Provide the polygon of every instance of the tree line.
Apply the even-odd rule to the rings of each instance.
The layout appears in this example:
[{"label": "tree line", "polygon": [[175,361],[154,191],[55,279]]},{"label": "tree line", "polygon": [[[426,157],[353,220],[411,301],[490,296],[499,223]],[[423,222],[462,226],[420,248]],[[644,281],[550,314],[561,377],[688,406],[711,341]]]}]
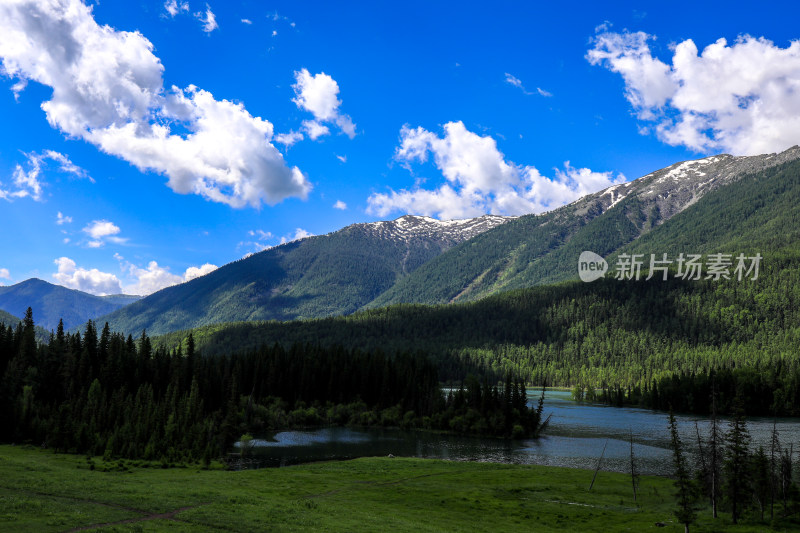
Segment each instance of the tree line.
[{"label": "tree line", "polygon": [[[213,325],[190,331],[200,347],[221,353],[278,342],[286,346],[311,340],[324,346],[401,351],[422,350],[436,362],[442,380],[460,383],[470,373],[490,376],[492,380],[502,380],[506,373],[524,378],[527,384],[576,387],[587,393],[596,389],[613,390],[616,403],[622,390],[627,401],[663,409],[670,402],[680,411],[707,412],[703,378],[714,371],[748,394],[748,407],[770,402],[762,411],[771,415],[773,403],[780,414],[793,414],[800,402],[796,377],[800,371],[797,349],[800,344],[800,253],[793,251],[765,252],[758,280],[687,281],[678,279],[641,281],[599,280],[593,283],[570,283],[512,291],[471,303],[442,306],[399,305],[328,319]],[[185,341],[188,331],[161,336],[153,342],[173,347]],[[680,398],[692,399],[692,405],[679,405]]]},{"label": "tree line", "polygon": [[[741,407],[749,416],[800,416],[800,368],[796,364],[779,361],[774,365],[757,364],[751,367],[722,368],[689,372],[683,371],[661,378],[643,386],[623,387],[619,386],[607,387],[596,393],[577,388],[572,395],[578,399],[591,400],[617,406],[635,406],[666,411],[671,408],[678,412],[707,415],[715,408],[718,412],[731,414]],[[714,406],[711,400],[713,390],[715,395]]]},{"label": "tree line", "polygon": [[192,336],[175,348],[155,347],[145,332],[135,340],[88,322],[82,334],[65,332],[62,323],[46,343],[37,343],[31,309],[17,326],[0,327],[0,440],[7,442],[32,442],[60,451],[153,460],[209,460],[223,455],[242,434],[276,429],[325,425],[398,426],[511,437],[535,436],[541,425],[541,404],[537,410],[527,405],[523,380],[508,375],[504,382],[467,380],[466,386],[443,394],[436,366],[421,353],[399,353],[389,356],[378,350],[365,351],[300,343],[287,347],[277,344],[230,354],[198,353]]}]

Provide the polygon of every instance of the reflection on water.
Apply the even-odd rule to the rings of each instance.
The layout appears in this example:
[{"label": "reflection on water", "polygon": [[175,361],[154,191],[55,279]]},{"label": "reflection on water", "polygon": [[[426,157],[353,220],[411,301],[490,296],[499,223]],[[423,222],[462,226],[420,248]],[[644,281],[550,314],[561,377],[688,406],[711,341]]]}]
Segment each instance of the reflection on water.
[{"label": "reflection on water", "polygon": [[[637,466],[641,474],[667,475],[671,473],[671,455],[669,449],[668,418],[665,413],[633,408],[615,408],[590,404],[578,404],[571,401],[569,392],[547,391],[544,412],[553,414],[546,436],[535,440],[511,440],[471,437],[426,432],[376,428],[355,429],[347,428],[327,428],[305,431],[286,431],[262,436],[254,441],[255,446],[250,454],[256,466],[284,466],[308,462],[388,455],[455,460],[595,468],[604,446],[605,450],[601,470],[629,472],[631,447],[629,439],[632,433]],[[695,420],[699,423],[701,435],[705,437],[707,430],[707,419],[677,415],[681,436],[689,452],[696,447],[697,438]],[[768,448],[773,423],[772,419],[748,419],[748,427],[753,438],[753,445]],[[800,419],[780,419],[777,425],[782,443],[798,442],[800,438]],[[528,390],[530,401],[535,404],[541,391]],[[727,424],[724,420],[721,427],[726,430]]]}]

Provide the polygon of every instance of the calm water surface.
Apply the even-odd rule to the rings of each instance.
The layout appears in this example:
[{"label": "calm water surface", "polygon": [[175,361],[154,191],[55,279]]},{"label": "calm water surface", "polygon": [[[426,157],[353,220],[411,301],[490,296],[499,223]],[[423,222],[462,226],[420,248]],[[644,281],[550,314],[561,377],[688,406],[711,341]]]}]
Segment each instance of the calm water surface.
[{"label": "calm water surface", "polygon": [[[327,428],[305,431],[286,431],[265,435],[255,441],[252,467],[283,466],[315,461],[386,455],[457,460],[595,468],[605,445],[605,452],[601,465],[602,470],[628,472],[630,463],[630,437],[632,433],[637,466],[642,474],[669,475],[673,466],[669,447],[668,418],[665,413],[635,408],[620,408],[571,402],[569,391],[547,391],[545,398],[545,415],[552,413],[552,418],[545,436],[534,440],[510,440],[443,435],[426,432],[373,428],[362,429],[340,428]],[[705,438],[708,428],[708,419],[677,415],[682,440],[690,451],[695,450],[697,439],[695,420],[699,425],[701,435]],[[772,419],[752,418],[748,423],[754,446],[762,445],[768,450],[773,423]],[[800,419],[782,418],[777,423],[782,445],[793,443],[800,452]],[[541,392],[529,389],[529,402],[535,404]],[[722,430],[727,429],[727,421],[723,421]]]}]

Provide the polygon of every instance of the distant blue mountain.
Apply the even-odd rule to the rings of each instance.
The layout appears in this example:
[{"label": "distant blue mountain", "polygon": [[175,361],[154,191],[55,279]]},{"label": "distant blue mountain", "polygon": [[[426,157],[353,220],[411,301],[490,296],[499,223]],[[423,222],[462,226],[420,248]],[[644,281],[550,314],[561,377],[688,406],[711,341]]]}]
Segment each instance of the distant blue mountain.
[{"label": "distant blue mountain", "polygon": [[35,324],[47,330],[56,330],[59,320],[63,318],[65,330],[84,324],[87,321],[109,313],[139,299],[139,296],[117,295],[102,297],[52,284],[37,278],[33,278],[13,285],[0,287],[0,309],[17,317],[23,317],[28,307],[32,307]]}]

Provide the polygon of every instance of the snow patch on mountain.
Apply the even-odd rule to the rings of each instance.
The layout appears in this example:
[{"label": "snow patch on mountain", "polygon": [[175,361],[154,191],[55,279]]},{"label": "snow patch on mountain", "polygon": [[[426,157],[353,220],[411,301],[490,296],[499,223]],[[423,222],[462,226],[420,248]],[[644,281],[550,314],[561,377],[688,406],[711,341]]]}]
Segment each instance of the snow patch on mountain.
[{"label": "snow patch on mountain", "polygon": [[408,241],[412,239],[429,239],[454,243],[462,242],[517,217],[490,215],[484,215],[480,217],[467,219],[441,220],[426,216],[404,215],[394,220],[369,223],[357,224],[350,227],[357,227],[379,238],[391,239],[399,241]]}]

